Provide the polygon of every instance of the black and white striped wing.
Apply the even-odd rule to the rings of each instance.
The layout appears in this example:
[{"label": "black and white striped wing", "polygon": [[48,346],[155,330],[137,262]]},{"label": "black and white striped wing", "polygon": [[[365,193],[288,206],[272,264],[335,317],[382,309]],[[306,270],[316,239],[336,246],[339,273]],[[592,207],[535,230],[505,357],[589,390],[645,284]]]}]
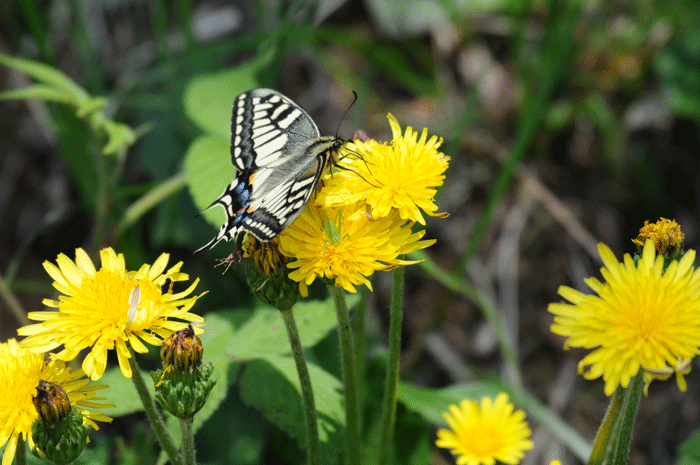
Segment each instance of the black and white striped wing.
[{"label": "black and white striped wing", "polygon": [[206,252],[222,239],[231,240],[244,230],[264,242],[271,240],[298,217],[315,189],[329,159],[340,146],[342,142],[335,137],[321,137],[318,127],[306,112],[290,99],[275,91],[268,89],[256,89],[239,95],[234,102],[232,130],[232,162],[239,171],[236,178],[210,207],[222,206],[226,215],[226,221],[215,238],[196,252],[196,255]]},{"label": "black and white striped wing", "polygon": [[276,91],[265,88],[259,88],[244,93],[235,98],[233,109],[231,148],[232,162],[238,171],[254,171],[263,166],[275,167],[286,163],[291,153],[321,136],[319,128],[306,111],[289,98]]}]

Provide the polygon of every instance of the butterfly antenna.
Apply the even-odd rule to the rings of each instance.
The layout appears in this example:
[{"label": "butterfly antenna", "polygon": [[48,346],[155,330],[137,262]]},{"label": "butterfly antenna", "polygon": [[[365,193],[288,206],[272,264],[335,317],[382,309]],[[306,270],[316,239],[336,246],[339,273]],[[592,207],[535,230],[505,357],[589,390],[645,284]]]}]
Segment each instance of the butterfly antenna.
[{"label": "butterfly antenna", "polygon": [[337,128],[335,137],[338,139],[338,135],[341,124],[344,119],[349,111],[356,102],[358,100],[358,96],[356,92],[353,90],[352,92],[354,96],[353,100],[345,111],[343,115],[340,120]]}]

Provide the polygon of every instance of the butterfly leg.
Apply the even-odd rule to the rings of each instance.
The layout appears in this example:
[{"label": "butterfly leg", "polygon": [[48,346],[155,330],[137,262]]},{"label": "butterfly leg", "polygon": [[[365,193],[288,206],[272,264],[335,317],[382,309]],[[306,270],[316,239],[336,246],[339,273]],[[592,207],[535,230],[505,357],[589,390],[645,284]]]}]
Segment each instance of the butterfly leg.
[{"label": "butterfly leg", "polygon": [[217,267],[226,264],[227,266],[222,274],[224,274],[228,271],[229,267],[233,264],[242,262],[244,251],[242,245],[245,235],[245,231],[241,231],[237,237],[236,246],[236,250],[227,257],[222,259],[216,259],[220,262],[214,267]]}]

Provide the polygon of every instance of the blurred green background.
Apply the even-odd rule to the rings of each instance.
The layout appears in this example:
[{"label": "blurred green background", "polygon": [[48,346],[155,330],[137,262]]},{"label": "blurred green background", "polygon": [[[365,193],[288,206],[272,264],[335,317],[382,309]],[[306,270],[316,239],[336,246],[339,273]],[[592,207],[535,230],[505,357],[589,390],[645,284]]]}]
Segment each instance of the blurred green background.
[{"label": "blurred green background", "polygon": [[[99,155],[105,140],[64,104],[38,101],[0,100],[0,272],[26,311],[36,311],[53,289],[40,263],[83,246],[92,254],[108,244],[124,255],[131,270],[167,251],[209,294],[194,307],[201,314],[224,308],[250,308],[254,302],[245,283],[245,266],[232,267],[224,276],[214,265],[233,250],[233,245],[219,245],[210,255],[194,260],[191,253],[214,236],[224,215],[197,216],[203,205],[215,200],[235,172],[229,162],[227,142],[233,96],[253,87],[267,86],[285,93],[308,111],[326,134],[334,134],[355,90],[359,97],[339,129],[345,139],[360,129],[379,141],[391,138],[386,114],[391,111],[403,125],[444,137],[443,152],[453,159],[437,202],[450,218],[428,220],[426,237],[439,240],[428,252],[437,268],[414,266],[408,270],[401,377],[417,386],[439,388],[470,379],[477,371],[499,371],[498,347],[493,332],[472,300],[459,292],[459,279],[469,282],[502,313],[504,327],[517,346],[524,387],[590,441],[607,406],[601,383],[582,380],[574,366],[583,354],[562,351],[562,341],[550,333],[547,303],[560,300],[555,289],[598,274],[597,241],[608,243],[618,256],[634,250],[632,242],[645,219],[676,218],[686,235],[686,249],[698,247],[700,184],[700,7],[697,1],[339,0],[313,2],[161,0],[17,1],[0,2],[0,54],[39,61],[58,69],[93,96],[105,96],[104,116],[134,128],[139,139],[118,157]],[[303,456],[289,436],[242,402],[234,383],[224,406],[198,437],[201,460],[207,463],[298,463]],[[642,403],[631,464],[668,464],[693,459],[678,450],[700,423],[700,385],[696,369],[689,375],[688,392],[680,393],[672,383],[655,383]],[[114,463],[139,463],[150,443],[139,433],[142,417],[121,417],[94,443]],[[431,447],[435,428],[402,406],[396,441],[412,440],[423,448],[404,459],[406,463],[452,464],[449,454]],[[368,349],[381,353],[386,336],[388,277],[379,272],[370,301]],[[523,463],[577,462],[550,433],[534,424],[537,449]],[[185,159],[192,150],[212,157],[210,169],[227,181],[191,178]],[[315,347],[319,364],[339,377],[332,335]],[[0,65],[0,91],[26,87],[33,81],[24,74]],[[22,323],[2,303],[0,337],[6,341]],[[125,448],[108,433],[127,430]],[[212,191],[198,200],[197,185]],[[224,440],[212,440],[214,432],[228,431]]]}]

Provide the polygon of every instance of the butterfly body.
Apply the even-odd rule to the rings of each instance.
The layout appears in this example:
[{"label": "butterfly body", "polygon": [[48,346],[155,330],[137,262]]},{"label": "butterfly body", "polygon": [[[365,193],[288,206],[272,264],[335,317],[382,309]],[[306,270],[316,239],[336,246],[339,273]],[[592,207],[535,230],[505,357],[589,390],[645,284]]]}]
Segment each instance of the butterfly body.
[{"label": "butterfly body", "polygon": [[271,89],[260,88],[246,92],[236,97],[233,107],[231,156],[233,165],[237,168],[237,176],[221,195],[207,210],[216,206],[224,207],[226,220],[216,237],[197,251],[196,255],[206,252],[223,239],[229,241],[245,230],[261,241],[266,242],[272,239],[297,218],[310,198],[328,162],[333,160],[343,141],[333,136],[322,137],[318,127],[305,110],[285,96]]}]

